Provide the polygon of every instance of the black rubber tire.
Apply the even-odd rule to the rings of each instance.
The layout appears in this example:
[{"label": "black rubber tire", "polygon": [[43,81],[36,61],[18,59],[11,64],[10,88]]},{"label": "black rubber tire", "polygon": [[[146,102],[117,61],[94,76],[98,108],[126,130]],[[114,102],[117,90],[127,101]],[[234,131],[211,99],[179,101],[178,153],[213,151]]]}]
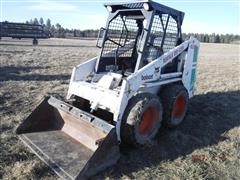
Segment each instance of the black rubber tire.
[{"label": "black rubber tire", "polygon": [[33,45],[38,45],[38,41],[35,37],[33,40]]},{"label": "black rubber tire", "polygon": [[[163,108],[163,124],[169,128],[173,128],[178,126],[183,120],[185,117],[188,107],[189,100],[189,96],[187,91],[185,87],[181,84],[174,84],[163,87],[163,88],[160,92],[160,97],[162,102]],[[180,118],[176,119],[174,119],[172,115],[173,107],[175,103],[176,99],[180,96],[184,96],[186,100],[186,104],[185,109],[183,113]]]},{"label": "black rubber tire", "polygon": [[[162,106],[158,96],[151,94],[147,93],[143,93],[135,96],[131,99],[130,100],[125,110],[122,121],[121,130],[121,137],[123,142],[133,146],[136,147],[141,146],[150,142],[155,136],[158,132],[159,129],[161,125],[162,117]],[[158,108],[156,109],[157,115],[157,120],[156,124],[148,135],[144,136],[139,133],[138,130],[144,111],[150,107]]]}]

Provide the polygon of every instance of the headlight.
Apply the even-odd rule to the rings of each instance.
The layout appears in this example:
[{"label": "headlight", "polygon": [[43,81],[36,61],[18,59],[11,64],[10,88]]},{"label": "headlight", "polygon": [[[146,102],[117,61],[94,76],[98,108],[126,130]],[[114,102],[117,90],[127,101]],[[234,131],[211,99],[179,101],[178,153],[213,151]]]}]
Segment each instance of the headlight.
[{"label": "headlight", "polygon": [[111,11],[113,10],[111,6],[108,6],[106,7],[109,12],[113,12]]},{"label": "headlight", "polygon": [[150,10],[149,4],[148,3],[144,3],[143,6],[146,11]]}]

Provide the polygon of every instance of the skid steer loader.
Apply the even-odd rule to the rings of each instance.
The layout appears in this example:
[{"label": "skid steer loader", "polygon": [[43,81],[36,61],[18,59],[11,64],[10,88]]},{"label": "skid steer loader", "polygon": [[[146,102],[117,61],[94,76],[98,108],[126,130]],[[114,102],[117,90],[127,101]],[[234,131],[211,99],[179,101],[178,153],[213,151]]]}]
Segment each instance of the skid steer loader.
[{"label": "skid steer loader", "polygon": [[65,103],[53,97],[46,97],[30,115],[17,129],[17,133],[23,142],[46,163],[61,177],[65,179],[85,179],[115,164],[120,156],[119,143],[125,143],[135,146],[144,145],[151,141],[158,131],[161,125],[165,125],[169,127],[175,127],[181,123],[186,113],[189,99],[193,96],[199,43],[197,39],[190,37],[187,41],[182,41],[181,25],[184,17],[184,13],[152,1],[139,1],[128,3],[117,3],[105,4],[109,14],[105,28],[100,28],[97,45],[100,49],[99,55],[73,68],[67,95]]}]

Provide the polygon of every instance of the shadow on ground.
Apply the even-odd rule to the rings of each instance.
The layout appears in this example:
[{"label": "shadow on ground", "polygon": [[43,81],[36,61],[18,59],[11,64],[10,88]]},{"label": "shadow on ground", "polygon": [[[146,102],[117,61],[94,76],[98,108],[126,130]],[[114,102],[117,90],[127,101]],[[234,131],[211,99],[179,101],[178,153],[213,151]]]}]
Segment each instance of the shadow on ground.
[{"label": "shadow on ground", "polygon": [[1,67],[0,68],[0,82],[3,81],[11,81],[9,80],[16,81],[44,81],[63,80],[68,80],[70,79],[70,75],[65,74],[47,75],[36,73],[27,74],[25,73],[29,73],[35,70],[47,69],[51,67],[47,66],[44,67],[40,66],[16,66],[18,67],[12,66],[3,66]]},{"label": "shadow on ground", "polygon": [[[30,47],[57,47],[61,48],[72,47],[70,48],[75,47],[93,47],[97,48],[96,47],[95,45],[70,45],[64,44],[66,45],[62,44],[64,45],[54,44],[50,45],[52,44],[40,44],[36,45],[28,44],[15,44],[1,43],[0,45],[9,46],[18,46],[22,47],[21,46],[25,47],[29,46]],[[2,51],[2,52],[6,52],[6,51]],[[8,51],[8,52],[12,52],[11,51]],[[13,52],[16,53],[14,50]]]},{"label": "shadow on ground", "polygon": [[[205,94],[197,95],[192,98],[189,105],[189,110],[185,120],[178,128],[171,130],[163,128],[161,130],[152,146],[138,149],[134,149],[127,147],[122,147],[121,152],[121,157],[118,163],[114,166],[107,169],[107,170],[96,176],[92,177],[92,179],[104,179],[107,175],[115,179],[121,178],[123,174],[131,177],[131,174],[147,167],[151,168],[157,166],[164,161],[173,161],[179,157],[191,154],[194,150],[217,144],[222,141],[226,140],[226,137],[223,137],[223,133],[240,126],[240,122],[238,118],[240,113],[240,91],[231,91],[229,92],[212,92]],[[40,178],[45,176],[46,173],[52,173],[47,166],[42,166],[34,170],[35,176]],[[27,161],[27,157],[18,156],[17,153],[15,158],[11,159],[11,163],[21,161]],[[6,126],[2,128],[1,132],[11,128]],[[9,98],[7,94],[5,98]]]},{"label": "shadow on ground", "polygon": [[[12,54],[14,54],[21,53],[19,54],[24,53],[28,52],[29,51],[17,50],[8,51],[10,50],[6,51],[7,50],[2,51],[4,50],[0,50],[0,54],[3,55],[11,53]],[[1,43],[0,45],[2,45]]]},{"label": "shadow on ground", "polygon": [[191,100],[188,113],[184,122],[176,129],[170,130],[162,128],[156,139],[156,142],[151,147],[136,149],[131,149],[127,147],[123,147],[121,157],[118,164],[99,175],[94,177],[93,179],[102,179],[105,175],[109,175],[114,178],[120,178],[123,174],[131,176],[131,173],[136,172],[146,167],[156,166],[165,160],[175,160],[176,158],[190,154],[197,149],[216,144],[226,139],[221,135],[225,132],[230,130],[235,127],[239,126],[240,122],[238,118],[240,113],[240,91],[232,91],[230,92],[220,92],[216,93],[212,92],[205,94],[194,96]]}]

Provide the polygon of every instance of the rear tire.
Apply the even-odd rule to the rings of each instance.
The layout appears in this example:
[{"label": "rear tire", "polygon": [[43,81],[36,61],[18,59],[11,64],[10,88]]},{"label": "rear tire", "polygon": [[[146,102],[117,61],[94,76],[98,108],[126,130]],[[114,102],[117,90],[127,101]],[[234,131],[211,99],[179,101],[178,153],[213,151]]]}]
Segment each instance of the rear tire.
[{"label": "rear tire", "polygon": [[130,99],[128,106],[127,106],[123,116],[122,124],[121,129],[121,136],[122,140],[126,143],[134,146],[137,147],[137,146],[146,144],[152,140],[154,138],[158,131],[161,125],[162,117],[162,106],[160,101],[158,97],[152,94],[146,93],[142,93],[144,94],[139,94]]},{"label": "rear tire", "polygon": [[177,126],[182,122],[185,117],[187,111],[189,99],[188,93],[186,89],[183,85],[179,84],[175,84],[164,87],[161,91],[160,94],[161,101],[162,100],[164,112],[163,110],[163,122],[167,127],[172,128]]}]

